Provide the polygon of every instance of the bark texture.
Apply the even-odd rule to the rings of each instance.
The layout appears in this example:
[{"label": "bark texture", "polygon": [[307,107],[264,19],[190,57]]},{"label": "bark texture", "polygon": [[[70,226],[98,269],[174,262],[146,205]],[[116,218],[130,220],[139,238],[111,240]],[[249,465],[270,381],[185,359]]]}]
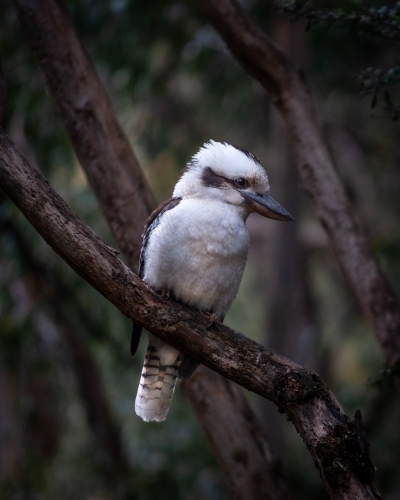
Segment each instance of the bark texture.
[{"label": "bark texture", "polygon": [[[187,396],[196,413],[223,468],[226,477],[239,498],[259,500],[272,500],[278,498],[287,499],[291,498],[282,479],[282,475],[279,462],[274,459],[269,448],[266,444],[261,427],[245,396],[232,382],[203,366],[200,366],[190,378],[191,391],[187,391]],[[184,381],[184,387],[190,381]],[[208,389],[213,386],[212,392]]]},{"label": "bark texture", "polygon": [[358,220],[351,207],[335,168],[318,120],[315,108],[301,71],[294,67],[279,47],[258,28],[247,16],[239,4],[234,0],[199,0],[200,4],[236,59],[240,62],[246,71],[257,80],[266,89],[282,116],[304,186],[314,203],[319,217],[329,236],[332,247],[345,276],[374,331],[381,345],[389,365],[400,365],[400,306],[394,293],[371,250]]},{"label": "bark texture", "polygon": [[[52,0],[15,0],[14,5],[56,102],[79,159],[85,170],[106,217],[131,268],[136,270],[141,244],[141,234],[146,218],[155,207],[155,203],[138,164],[120,127],[94,69],[74,30],[68,12]],[[254,498],[259,498],[265,490],[265,485],[274,481],[266,476],[270,466],[266,454],[264,463],[258,454],[252,455],[251,449],[259,447],[261,438],[263,450],[269,447],[263,437],[247,434],[245,427],[241,432],[249,447],[248,477],[247,484],[255,477],[251,476],[258,467],[257,481],[252,487]],[[239,413],[245,409],[243,405],[230,415],[223,412],[215,413],[212,405],[206,408],[194,407],[203,413],[197,415],[207,436],[211,434],[215,419],[219,420],[221,433],[231,433],[236,418],[241,422],[245,417]],[[230,467],[228,480],[233,488],[237,485],[229,480],[232,475],[244,475],[245,467],[231,460],[236,450],[222,434],[219,439],[224,442],[224,450],[215,449],[220,460],[227,460]],[[219,379],[219,394],[224,394],[225,400],[231,400],[231,405],[240,398],[240,389],[231,383],[229,392],[226,384]],[[185,386],[185,393],[192,400],[196,399],[196,386],[189,381]],[[283,487],[270,490],[270,498],[281,499],[280,492]],[[244,500],[248,498],[243,490],[239,492],[233,489],[235,496]],[[206,377],[202,385],[212,392],[214,387]],[[281,477],[275,469],[275,482],[284,484]],[[222,469],[227,472],[229,468],[225,462],[221,462]],[[221,442],[214,439],[213,446],[219,448]],[[248,405],[246,412],[252,411]]]},{"label": "bark texture", "polygon": [[369,457],[368,444],[363,433],[360,415],[353,423],[346,415],[335,397],[316,374],[281,356],[221,324],[217,324],[207,331],[208,316],[184,307],[157,294],[149,288],[117,258],[115,250],[93,233],[51,188],[39,172],[20,154],[10,139],[1,130],[0,137],[0,186],[12,200],[46,241],[72,268],[125,314],[166,342],[181,351],[188,354],[201,363],[250,390],[274,402],[280,410],[285,412],[303,438],[325,483],[331,498],[345,500],[381,498],[374,479],[374,467]]}]

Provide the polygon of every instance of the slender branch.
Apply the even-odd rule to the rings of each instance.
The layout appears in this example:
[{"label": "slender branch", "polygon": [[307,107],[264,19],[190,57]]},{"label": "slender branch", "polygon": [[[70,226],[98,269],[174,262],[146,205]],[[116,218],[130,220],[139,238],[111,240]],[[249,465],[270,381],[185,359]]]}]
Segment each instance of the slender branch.
[{"label": "slender branch", "polygon": [[[21,23],[25,30],[52,92],[72,141],[101,205],[105,215],[114,231],[120,247],[125,254],[130,268],[136,269],[140,246],[140,236],[145,216],[149,215],[154,205],[141,171],[109,105],[107,95],[100,85],[97,75],[76,34],[67,12],[61,9],[57,2],[46,0],[14,0]],[[267,457],[251,450],[261,446],[265,450],[269,446],[260,434],[251,434],[249,427],[242,428],[243,443],[245,436],[248,450],[247,476],[243,477],[245,469],[241,464],[231,459],[236,451],[233,441],[227,438],[247,416],[240,412],[251,413],[251,407],[243,405],[235,408],[231,415],[222,412],[217,415],[214,407],[193,407],[207,436],[211,436],[217,417],[221,434],[220,439],[212,441],[213,446],[237,498],[248,499],[245,490],[237,491],[238,481],[231,482],[231,476],[242,477],[244,483],[251,486],[255,498],[262,496],[267,484],[273,484],[274,478],[268,478],[268,472],[272,469]],[[240,398],[240,389],[231,383],[229,392],[226,384],[220,379],[218,383],[220,393],[233,407]],[[190,380],[185,385],[185,392],[191,401],[197,399],[198,386]],[[279,493],[285,489],[276,487],[269,491],[270,499],[284,498]],[[216,388],[206,376],[201,386],[210,393]],[[276,484],[282,482],[279,471],[275,469]],[[82,103],[91,112],[82,112]],[[223,441],[224,450],[220,449]]]},{"label": "slender branch", "polygon": [[302,73],[292,65],[285,55],[247,16],[236,0],[199,0],[200,4],[236,59],[241,63],[247,72],[260,82],[269,93],[274,103],[282,115],[302,179],[304,187],[314,202],[319,217],[329,236],[332,247],[345,276],[382,347],[389,365],[396,365],[400,359],[400,306],[394,293],[371,250],[357,218],[352,210],[342,184],[335,170],[334,164],[321,129],[314,106]]},{"label": "slender branch", "polygon": [[221,324],[207,330],[208,319],[206,315],[182,306],[159,295],[148,287],[117,258],[115,250],[93,233],[52,189],[39,172],[18,151],[10,139],[1,130],[0,135],[0,185],[48,244],[80,275],[124,313],[164,341],[210,368],[250,390],[275,402],[279,409],[287,414],[306,443],[332,498],[344,500],[381,498],[374,481],[374,468],[370,460],[359,417],[354,423],[346,416],[335,397],[316,374],[277,354]]}]

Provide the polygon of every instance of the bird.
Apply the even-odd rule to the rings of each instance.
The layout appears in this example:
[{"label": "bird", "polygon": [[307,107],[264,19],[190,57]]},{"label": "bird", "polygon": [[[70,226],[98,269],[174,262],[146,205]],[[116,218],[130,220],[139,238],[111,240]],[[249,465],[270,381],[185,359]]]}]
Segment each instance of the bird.
[{"label": "bird", "polygon": [[[247,217],[254,212],[265,217],[281,221],[290,221],[294,218],[269,195],[270,187],[267,174],[256,156],[244,149],[227,143],[210,140],[202,146],[187,164],[173,191],[172,198],[162,203],[151,215],[146,223],[143,234],[138,276],[152,289],[181,303],[208,314],[210,319],[209,328],[217,321],[222,322],[236,296],[246,263],[250,240],[246,222]],[[145,421],[162,421],[166,418],[174,391],[177,378],[187,380],[199,364],[194,359],[170,346],[149,333],[148,345],[135,404],[135,413]],[[139,344],[142,327],[133,324],[130,350],[133,357]]]}]

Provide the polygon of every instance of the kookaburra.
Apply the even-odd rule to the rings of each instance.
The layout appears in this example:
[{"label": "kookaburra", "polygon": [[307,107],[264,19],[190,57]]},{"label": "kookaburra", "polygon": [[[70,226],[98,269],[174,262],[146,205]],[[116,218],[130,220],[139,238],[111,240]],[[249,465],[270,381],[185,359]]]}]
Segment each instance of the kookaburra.
[{"label": "kookaburra", "polygon": [[[173,192],[173,197],[160,205],[149,218],[145,227],[139,266],[139,276],[154,290],[169,295],[176,300],[210,315],[210,326],[216,320],[222,322],[237,293],[246,262],[249,245],[249,234],[245,222],[250,213],[256,212],[266,217],[282,221],[293,220],[290,214],[269,195],[269,183],[267,175],[257,158],[249,152],[228,144],[211,141],[203,146],[187,165]],[[190,377],[197,365],[196,361],[149,334],[149,342],[135,404],[136,413],[145,421],[161,421],[166,418],[177,378],[184,379]],[[134,324],[131,343],[131,354],[136,353],[142,328]]]}]

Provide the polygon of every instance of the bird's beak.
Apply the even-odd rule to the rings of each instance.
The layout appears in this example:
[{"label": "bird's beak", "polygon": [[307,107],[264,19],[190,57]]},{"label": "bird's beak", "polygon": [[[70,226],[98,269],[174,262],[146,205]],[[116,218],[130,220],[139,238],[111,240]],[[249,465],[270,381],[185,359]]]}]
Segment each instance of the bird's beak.
[{"label": "bird's beak", "polygon": [[247,204],[251,206],[252,211],[254,211],[260,214],[265,217],[281,221],[292,221],[294,220],[290,213],[276,202],[269,194],[261,195],[245,191],[240,191],[241,194],[246,201]]}]

